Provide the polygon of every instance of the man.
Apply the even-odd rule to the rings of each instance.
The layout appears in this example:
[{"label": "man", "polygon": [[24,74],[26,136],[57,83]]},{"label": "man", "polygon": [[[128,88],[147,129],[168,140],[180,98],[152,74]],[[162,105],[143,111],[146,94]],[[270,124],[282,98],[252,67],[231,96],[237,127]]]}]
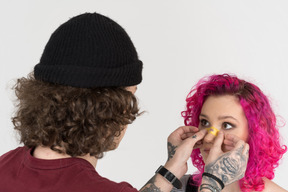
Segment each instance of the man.
[{"label": "man", "polygon": [[[72,18],[58,28],[51,36],[45,48],[39,63],[35,67],[33,72],[26,78],[18,79],[14,89],[19,102],[17,112],[13,120],[14,127],[19,133],[24,146],[11,151],[0,157],[0,191],[38,191],[118,191],[133,192],[138,191],[126,182],[116,183],[100,176],[95,170],[97,160],[103,157],[103,153],[117,148],[127,129],[127,125],[131,123],[140,115],[136,99],[134,95],[138,85],[142,80],[142,63],[139,59],[135,48],[130,38],[123,28],[108,17],[95,13],[85,13]],[[169,157],[164,167],[160,167],[152,178],[140,191],[171,191],[173,187],[182,188],[179,180],[187,171],[187,161],[195,144],[205,136],[206,131],[193,127],[180,127],[168,137]],[[219,159],[212,158],[211,162],[223,160],[219,154]],[[219,142],[223,142],[223,138],[219,137]],[[219,153],[220,147],[214,149]],[[212,186],[217,187],[217,183]]]}]

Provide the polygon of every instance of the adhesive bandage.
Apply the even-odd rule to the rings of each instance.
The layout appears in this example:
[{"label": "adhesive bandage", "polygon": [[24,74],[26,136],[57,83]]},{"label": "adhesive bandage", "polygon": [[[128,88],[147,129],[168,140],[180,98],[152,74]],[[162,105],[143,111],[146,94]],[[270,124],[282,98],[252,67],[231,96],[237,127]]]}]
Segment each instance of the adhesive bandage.
[{"label": "adhesive bandage", "polygon": [[208,133],[210,133],[215,136],[217,136],[219,131],[218,129],[214,127],[209,127],[211,128],[206,128]]}]

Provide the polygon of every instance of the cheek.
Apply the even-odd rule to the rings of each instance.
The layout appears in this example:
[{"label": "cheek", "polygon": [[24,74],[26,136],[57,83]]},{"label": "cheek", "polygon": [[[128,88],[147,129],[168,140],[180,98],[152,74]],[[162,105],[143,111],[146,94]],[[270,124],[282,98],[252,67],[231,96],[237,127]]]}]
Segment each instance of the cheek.
[{"label": "cheek", "polygon": [[246,142],[248,141],[249,133],[248,126],[243,126],[230,130],[225,131],[225,133],[227,133],[235,135],[241,139],[242,140]]},{"label": "cheek", "polygon": [[[249,134],[249,132],[248,127],[238,127],[238,128],[228,131],[228,130],[224,132],[226,133],[235,135],[241,139],[242,140],[246,142],[248,142]],[[229,145],[222,144],[222,150],[225,152],[232,150],[235,147],[233,147]]]},{"label": "cheek", "polygon": [[242,140],[246,142],[248,141],[249,133],[248,126],[244,126],[241,130],[240,129],[238,134],[239,136],[238,137]]}]

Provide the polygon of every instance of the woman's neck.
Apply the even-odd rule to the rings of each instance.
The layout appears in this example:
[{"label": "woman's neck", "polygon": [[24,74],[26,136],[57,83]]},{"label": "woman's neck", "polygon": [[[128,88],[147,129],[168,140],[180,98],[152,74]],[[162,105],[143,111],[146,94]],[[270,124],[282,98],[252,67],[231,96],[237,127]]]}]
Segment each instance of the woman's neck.
[{"label": "woman's neck", "polygon": [[239,182],[237,181],[234,182],[226,186],[225,187],[221,192],[233,192],[231,191],[236,192],[241,192],[240,185],[239,187]]},{"label": "woman's neck", "polygon": [[[61,154],[57,152],[52,150],[48,147],[41,146],[37,146],[34,150],[32,155],[36,158],[41,159],[47,160],[51,160],[67,158],[71,158],[71,156],[67,154]],[[80,158],[88,161],[92,166],[96,168],[97,163],[97,159],[93,156],[91,156],[88,154],[87,154],[83,156],[77,156],[77,158]]]}]

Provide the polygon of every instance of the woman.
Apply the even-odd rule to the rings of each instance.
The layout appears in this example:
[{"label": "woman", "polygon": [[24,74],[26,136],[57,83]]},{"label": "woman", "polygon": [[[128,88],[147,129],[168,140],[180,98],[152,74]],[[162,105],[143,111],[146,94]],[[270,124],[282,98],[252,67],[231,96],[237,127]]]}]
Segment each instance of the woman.
[{"label": "woman", "polygon": [[[287,146],[280,144],[278,128],[276,124],[276,118],[268,99],[257,86],[253,84],[240,79],[232,75],[225,74],[221,75],[213,75],[209,77],[201,79],[189,93],[186,100],[186,111],[181,112],[186,125],[197,126],[201,129],[210,129],[212,126],[214,130],[222,130],[227,138],[232,134],[237,136],[248,143],[250,147],[249,154],[249,159],[246,172],[244,178],[225,187],[222,191],[277,191],[286,191],[270,180],[274,178],[274,170],[279,165],[279,161],[287,150]],[[201,176],[204,171],[204,166],[216,134],[207,134],[200,145],[199,149],[194,149],[191,155],[193,165],[200,171],[200,174],[195,174],[189,179],[186,191],[197,188],[201,182]],[[223,151],[229,151],[234,147],[225,139],[222,147]]]}]

